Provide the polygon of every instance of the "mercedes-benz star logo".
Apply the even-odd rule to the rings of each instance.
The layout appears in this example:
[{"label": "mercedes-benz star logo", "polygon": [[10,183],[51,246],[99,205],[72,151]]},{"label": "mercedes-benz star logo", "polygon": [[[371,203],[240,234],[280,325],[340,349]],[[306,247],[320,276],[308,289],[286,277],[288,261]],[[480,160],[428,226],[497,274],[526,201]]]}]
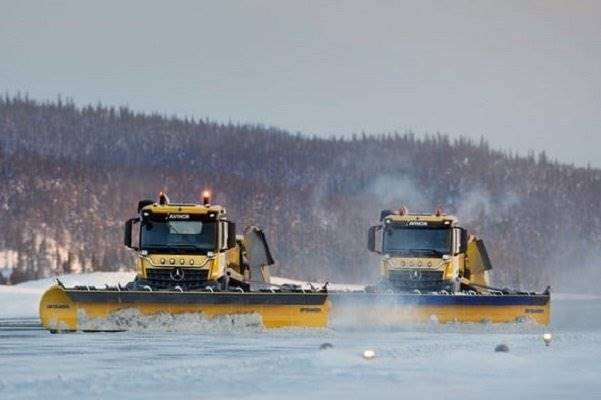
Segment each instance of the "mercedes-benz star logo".
[{"label": "mercedes-benz star logo", "polygon": [[411,281],[412,280],[417,280],[421,279],[421,275],[422,275],[421,271],[417,270],[413,270],[410,276]]},{"label": "mercedes-benz star logo", "polygon": [[179,268],[175,268],[171,271],[170,276],[173,280],[177,281],[181,281],[184,277],[184,272],[181,268],[177,267]]}]

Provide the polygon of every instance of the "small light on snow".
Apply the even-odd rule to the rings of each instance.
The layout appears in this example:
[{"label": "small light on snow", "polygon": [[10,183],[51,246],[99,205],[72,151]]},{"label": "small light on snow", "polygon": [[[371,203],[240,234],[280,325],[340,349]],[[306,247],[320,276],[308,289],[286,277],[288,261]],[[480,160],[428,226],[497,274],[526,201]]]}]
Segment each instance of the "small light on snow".
[{"label": "small light on snow", "polygon": [[507,345],[503,344],[500,344],[496,346],[494,350],[496,352],[509,352],[509,347]]},{"label": "small light on snow", "polygon": [[331,343],[327,342],[320,344],[320,350],[324,350],[328,349],[333,348],[333,345]]},{"label": "small light on snow", "polygon": [[366,359],[371,359],[375,358],[376,353],[372,350],[365,350],[363,353],[363,358]]},{"label": "small light on snow", "polygon": [[543,339],[546,346],[549,346],[551,342],[552,338],[552,337],[551,333],[544,333],[543,335]]}]

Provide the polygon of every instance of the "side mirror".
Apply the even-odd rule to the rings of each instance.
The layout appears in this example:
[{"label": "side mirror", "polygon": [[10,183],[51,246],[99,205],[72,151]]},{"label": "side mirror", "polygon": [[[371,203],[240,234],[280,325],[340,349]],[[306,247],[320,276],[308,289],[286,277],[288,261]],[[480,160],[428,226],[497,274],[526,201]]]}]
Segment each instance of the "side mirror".
[{"label": "side mirror", "polygon": [[381,231],[382,227],[380,226],[373,226],[369,228],[368,235],[368,250],[372,252],[379,253],[380,255],[381,251],[381,245],[378,245],[377,234]]},{"label": "side mirror", "polygon": [[227,226],[228,233],[227,240],[227,248],[230,249],[236,247],[236,227],[235,223],[227,221]]},{"label": "side mirror", "polygon": [[467,251],[468,242],[469,236],[467,230],[463,228],[460,228],[461,233],[460,240],[460,253],[466,253]]},{"label": "side mirror", "polygon": [[136,250],[138,250],[138,247],[132,245],[133,239],[132,241],[133,226],[139,222],[139,218],[133,218],[128,220],[127,220],[125,224],[124,235],[124,245],[129,248]]},{"label": "side mirror", "polygon": [[222,250],[227,250],[232,248],[236,246],[236,234],[235,223],[228,221],[223,221],[219,223],[220,229],[220,241],[219,248]]}]

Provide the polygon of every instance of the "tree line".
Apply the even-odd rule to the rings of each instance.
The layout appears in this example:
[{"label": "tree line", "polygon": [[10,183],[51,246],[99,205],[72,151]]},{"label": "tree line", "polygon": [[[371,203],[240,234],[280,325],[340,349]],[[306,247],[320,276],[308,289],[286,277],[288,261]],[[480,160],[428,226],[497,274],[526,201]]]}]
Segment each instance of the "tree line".
[{"label": "tree line", "polygon": [[376,279],[378,273],[377,258],[366,251],[366,231],[377,222],[380,209],[406,207],[411,211],[429,212],[438,207],[459,216],[465,226],[486,241],[494,266],[493,282],[497,285],[532,289],[601,275],[593,265],[601,242],[601,219],[597,207],[601,193],[601,170],[561,164],[542,153],[522,155],[491,149],[487,142],[439,135],[421,136],[396,132],[372,135],[320,138],[257,125],[224,124],[202,119],[180,118],[134,112],[128,108],[99,105],[78,107],[71,101],[38,102],[24,96],[5,96],[0,100],[0,221],[0,265],[3,281],[12,283],[69,272],[132,269],[134,256],[122,245],[122,222],[134,214],[138,199],[156,197],[159,191],[167,191],[173,201],[198,201],[203,188],[212,188],[218,202],[226,206],[231,219],[241,226],[252,224],[263,226],[277,261],[275,274],[297,278],[356,282]]}]

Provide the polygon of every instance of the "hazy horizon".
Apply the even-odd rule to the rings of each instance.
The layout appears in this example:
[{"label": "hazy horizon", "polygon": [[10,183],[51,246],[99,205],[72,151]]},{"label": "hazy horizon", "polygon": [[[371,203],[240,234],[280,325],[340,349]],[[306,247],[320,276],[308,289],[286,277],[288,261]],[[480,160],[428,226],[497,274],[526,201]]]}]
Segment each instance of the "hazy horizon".
[{"label": "hazy horizon", "polygon": [[485,138],[493,147],[525,154],[530,150],[543,151],[563,162],[601,167],[601,114],[601,4],[593,1],[425,2],[317,2],[290,3],[271,0],[246,2],[129,2],[125,4],[112,0],[102,3],[25,1],[14,3],[0,0],[0,50],[4,56],[0,68],[0,91],[29,93],[33,99],[54,100],[59,94],[81,105],[99,102],[108,105],[127,105],[138,111],[274,126],[288,131],[320,136],[412,131],[418,135],[440,132],[455,137]]}]

